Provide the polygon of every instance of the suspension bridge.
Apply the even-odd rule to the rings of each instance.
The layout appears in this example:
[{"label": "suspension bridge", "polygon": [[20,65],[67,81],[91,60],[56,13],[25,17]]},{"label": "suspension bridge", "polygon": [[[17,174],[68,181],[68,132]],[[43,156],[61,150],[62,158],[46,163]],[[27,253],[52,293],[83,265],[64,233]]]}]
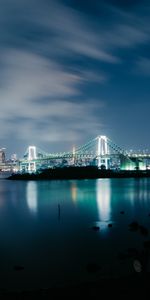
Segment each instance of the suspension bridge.
[{"label": "suspension bridge", "polygon": [[113,169],[132,170],[139,169],[143,170],[149,168],[150,154],[146,153],[138,153],[128,152],[123,149],[117,145],[111,140],[106,136],[100,135],[95,138],[89,141],[85,144],[81,146],[76,148],[74,147],[72,151],[68,152],[52,153],[47,153],[38,148],[34,146],[29,146],[26,151],[23,157],[19,162],[19,166],[20,172],[35,172],[38,170],[45,168],[49,168],[62,166],[62,167],[67,165],[69,166],[73,165],[78,166],[92,165],[96,165],[98,168]]}]

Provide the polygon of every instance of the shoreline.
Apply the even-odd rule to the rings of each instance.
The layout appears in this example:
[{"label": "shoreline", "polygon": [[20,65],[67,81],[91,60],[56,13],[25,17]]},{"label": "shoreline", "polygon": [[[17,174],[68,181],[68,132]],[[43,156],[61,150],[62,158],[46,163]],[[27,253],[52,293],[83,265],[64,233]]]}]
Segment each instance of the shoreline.
[{"label": "shoreline", "polygon": [[59,168],[61,167],[50,169],[45,169],[41,171],[39,171],[35,173],[15,173],[6,178],[12,180],[56,180],[77,179],[88,179],[109,178],[143,178],[145,177],[150,178],[150,170],[103,170],[93,166],[79,167],[74,167],[70,166],[72,167],[67,167]]}]

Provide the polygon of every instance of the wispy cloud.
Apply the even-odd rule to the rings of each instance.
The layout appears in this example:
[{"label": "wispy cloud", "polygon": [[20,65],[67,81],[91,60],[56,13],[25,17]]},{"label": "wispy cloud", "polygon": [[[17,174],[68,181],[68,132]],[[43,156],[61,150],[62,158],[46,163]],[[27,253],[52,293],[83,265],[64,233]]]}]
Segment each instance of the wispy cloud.
[{"label": "wispy cloud", "polygon": [[[103,110],[104,102],[101,95],[95,97],[94,90],[95,86],[103,85],[109,81],[111,77],[111,71],[109,75],[107,67],[114,67],[119,64],[121,65],[121,60],[117,50],[124,49],[131,49],[143,45],[149,41],[149,30],[146,19],[142,19],[139,10],[136,14],[124,11],[109,4],[103,4],[111,16],[107,25],[107,19],[98,17],[89,19],[87,14],[63,3],[63,1],[53,0],[48,1],[38,0],[27,0],[23,3],[19,0],[1,0],[0,19],[0,97],[1,104],[0,115],[0,133],[1,139],[15,133],[16,138],[24,139],[28,143],[34,139],[35,143],[55,141],[71,141],[94,135],[103,128],[103,122],[100,117]],[[148,73],[149,61],[142,59],[138,63],[138,68]],[[93,83],[94,87],[91,91],[92,96],[85,92],[85,84],[90,89]],[[105,64],[107,71],[102,68]]]},{"label": "wispy cloud", "polygon": [[78,88],[78,84],[81,79],[80,76],[70,73],[63,69],[62,66],[57,64],[49,59],[42,58],[37,55],[25,52],[10,50],[3,55],[3,60],[6,61],[5,74],[5,85],[0,90],[1,107],[0,116],[0,129],[1,139],[12,133],[17,138],[24,139],[24,141],[34,141],[36,143],[53,141],[54,142],[62,140],[67,141],[80,140],[81,134],[87,129],[86,125],[90,123],[88,130],[91,134],[101,126],[100,122],[96,121],[93,114],[96,108],[95,101],[86,103],[71,101],[70,97],[80,96],[80,92]]},{"label": "wispy cloud", "polygon": [[135,70],[136,73],[141,75],[150,76],[150,59],[149,59],[145,57],[142,57],[138,59],[136,63]]}]

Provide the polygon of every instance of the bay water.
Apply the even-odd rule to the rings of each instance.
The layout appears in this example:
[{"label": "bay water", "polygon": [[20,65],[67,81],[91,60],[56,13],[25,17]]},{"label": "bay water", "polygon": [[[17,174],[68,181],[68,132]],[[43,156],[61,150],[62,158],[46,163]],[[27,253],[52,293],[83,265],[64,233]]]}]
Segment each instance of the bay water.
[{"label": "bay water", "polygon": [[36,181],[13,181],[5,179],[0,179],[0,289],[13,289],[18,290],[47,288],[55,286],[73,285],[83,282],[92,281],[96,281],[102,278],[123,276],[132,274],[133,271],[132,258],[121,259],[121,254],[126,255],[130,249],[135,249],[139,252],[143,251],[144,242],[149,240],[149,233],[143,235],[139,230],[135,231],[129,230],[129,224],[135,220],[149,231],[150,227],[150,178],[141,178],[113,179],[108,179]]}]

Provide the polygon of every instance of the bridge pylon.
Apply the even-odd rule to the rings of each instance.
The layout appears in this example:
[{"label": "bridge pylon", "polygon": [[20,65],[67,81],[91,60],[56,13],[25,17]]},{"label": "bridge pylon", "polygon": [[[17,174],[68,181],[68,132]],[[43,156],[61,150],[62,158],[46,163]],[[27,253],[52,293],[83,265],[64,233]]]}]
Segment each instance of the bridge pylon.
[{"label": "bridge pylon", "polygon": [[103,166],[107,169],[108,169],[108,162],[109,158],[105,156],[108,156],[109,152],[108,143],[108,138],[106,136],[102,135],[101,135],[97,137],[98,146],[97,147],[97,152],[98,168],[99,168]]},{"label": "bridge pylon", "polygon": [[36,160],[37,156],[37,154],[36,147],[34,146],[29,146],[28,149],[28,172],[36,172],[36,162],[33,160]]},{"label": "bridge pylon", "polygon": [[37,151],[36,147],[34,146],[29,146],[26,151],[25,155],[24,156],[25,158],[21,164],[20,162],[20,171],[23,172],[23,171],[26,172],[30,173],[35,172],[36,172],[37,167],[36,167]]}]

